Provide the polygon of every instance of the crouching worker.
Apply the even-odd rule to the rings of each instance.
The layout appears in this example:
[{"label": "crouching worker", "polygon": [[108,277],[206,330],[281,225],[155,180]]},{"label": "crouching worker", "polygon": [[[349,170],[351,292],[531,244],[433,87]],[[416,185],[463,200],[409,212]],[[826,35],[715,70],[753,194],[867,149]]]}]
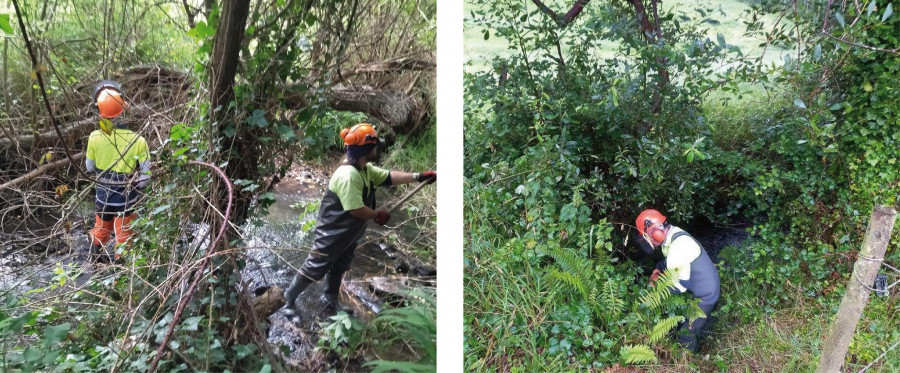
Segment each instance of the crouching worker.
[{"label": "crouching worker", "polygon": [[410,183],[414,181],[434,183],[437,176],[435,172],[410,173],[385,170],[372,164],[377,163],[384,148],[384,143],[370,124],[359,124],[342,131],[340,135],[345,145],[346,159],[333,173],[320,206],[314,234],[313,249],[285,292],[286,304],[281,312],[290,315],[295,314],[294,302],[309,284],[325,278],[323,299],[327,302],[323,313],[330,316],[339,310],[338,298],[343,275],[350,267],[359,239],[364,236],[369,219],[383,226],[390,220],[390,214],[384,210],[376,210],[375,191],[377,186],[386,186]]},{"label": "crouching worker", "polygon": [[640,213],[636,220],[636,226],[642,237],[654,247],[661,247],[662,253],[665,259],[659,263],[651,276],[651,282],[655,282],[658,278],[662,271],[668,270],[676,277],[673,292],[681,293],[688,292],[700,299],[699,305],[705,316],[697,319],[691,323],[687,322],[683,323],[678,332],[678,343],[694,352],[698,352],[698,340],[706,326],[709,316],[720,296],[720,279],[716,268],[706,251],[693,237],[683,230],[666,222],[666,217],[656,210],[648,209]]},{"label": "crouching worker", "polygon": [[93,107],[99,116],[99,129],[92,132],[89,137],[86,153],[86,167],[89,172],[96,173],[97,177],[95,209],[96,207],[95,227],[90,231],[91,241],[91,257],[97,261],[108,262],[109,258],[104,248],[114,230],[116,242],[115,260],[119,259],[124,245],[132,235],[131,224],[136,217],[133,210],[139,198],[139,191],[144,189],[149,178],[149,149],[146,140],[123,125],[111,122],[124,111],[127,106],[122,96],[120,85],[112,81],[104,80],[95,86],[92,97]]}]

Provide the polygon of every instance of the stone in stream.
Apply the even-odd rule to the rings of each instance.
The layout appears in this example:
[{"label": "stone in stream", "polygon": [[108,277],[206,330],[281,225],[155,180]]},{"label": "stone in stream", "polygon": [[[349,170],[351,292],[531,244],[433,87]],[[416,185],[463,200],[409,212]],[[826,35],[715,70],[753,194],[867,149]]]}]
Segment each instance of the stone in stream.
[{"label": "stone in stream", "polygon": [[251,305],[257,317],[265,318],[272,314],[285,305],[286,301],[285,301],[283,289],[278,286],[272,286],[270,287],[262,287],[258,288],[253,292],[258,295],[251,300]]},{"label": "stone in stream", "polygon": [[361,284],[355,281],[344,281],[343,288],[350,297],[349,302],[344,302],[353,308],[356,315],[367,316],[380,313],[384,306],[382,300],[377,297],[365,282]]},{"label": "stone in stream", "polygon": [[409,296],[410,293],[414,288],[423,286],[430,287],[436,286],[434,280],[420,279],[412,277],[400,276],[380,276],[367,278],[366,281],[375,291],[375,293],[380,295],[385,300],[392,303],[403,299]]},{"label": "stone in stream", "polygon": [[398,256],[398,252],[397,248],[393,246],[386,243],[386,242],[382,240],[378,244],[378,245],[386,255],[390,258],[395,258]]},{"label": "stone in stream", "polygon": [[403,258],[396,258],[393,264],[396,272],[399,273],[404,274],[409,272],[410,267],[408,262]]}]

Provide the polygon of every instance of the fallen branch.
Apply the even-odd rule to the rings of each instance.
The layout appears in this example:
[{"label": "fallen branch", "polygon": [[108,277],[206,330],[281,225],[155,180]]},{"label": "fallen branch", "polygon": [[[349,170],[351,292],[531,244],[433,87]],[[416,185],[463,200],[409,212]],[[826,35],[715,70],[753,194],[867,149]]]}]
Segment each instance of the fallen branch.
[{"label": "fallen branch", "polygon": [[434,60],[425,60],[410,58],[399,58],[363,65],[353,69],[352,74],[380,72],[422,71],[433,71],[436,67]]},{"label": "fallen branch", "polygon": [[[367,114],[372,117],[395,129],[398,133],[411,133],[424,116],[423,113],[426,109],[423,102],[413,97],[394,91],[378,89],[368,86],[348,87],[333,88],[325,92],[327,103],[330,108],[337,111],[359,112]],[[301,108],[309,106],[311,101],[306,92],[314,91],[303,85],[289,85],[287,89],[285,100],[288,105],[294,108]]]},{"label": "fallen branch", "polygon": [[[11,139],[7,138],[0,139],[0,150],[8,148],[17,144],[26,147],[39,147],[47,145],[59,138],[54,130],[50,130],[34,135],[25,135],[17,136]],[[92,119],[86,119],[63,126],[60,131],[63,136],[67,135],[71,132],[86,128],[90,128],[92,125],[96,124],[98,120]]]},{"label": "fallen branch", "polygon": [[26,182],[52,170],[65,166],[71,163],[71,161],[79,161],[83,159],[86,153],[82,152],[72,156],[41,166],[34,170],[26,174],[1,185],[0,186],[0,192]]}]

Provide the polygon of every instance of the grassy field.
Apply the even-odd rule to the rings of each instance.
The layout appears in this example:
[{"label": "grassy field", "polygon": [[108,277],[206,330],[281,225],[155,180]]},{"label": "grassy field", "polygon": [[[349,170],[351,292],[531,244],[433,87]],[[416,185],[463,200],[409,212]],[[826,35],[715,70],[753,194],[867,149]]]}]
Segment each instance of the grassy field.
[{"label": "grassy field", "polygon": [[[745,1],[739,0],[702,1],[696,0],[672,0],[664,3],[663,10],[675,12],[676,16],[686,16],[698,22],[707,21],[702,23],[702,27],[707,28],[707,34],[711,40],[716,40],[719,33],[723,35],[727,43],[737,45],[746,56],[761,56],[764,50],[758,46],[766,40],[745,36],[745,27],[742,16],[750,7]],[[464,24],[464,57],[466,71],[482,71],[488,68],[490,59],[496,56],[506,56],[517,52],[510,49],[508,43],[501,38],[493,36],[484,40],[484,29],[472,22],[471,11],[476,9],[470,0],[466,0],[464,4],[465,15]],[[790,53],[795,58],[797,52],[771,46],[765,50],[763,61],[767,64],[784,60],[784,55]],[[618,44],[614,42],[606,42],[599,45],[597,58],[607,58],[615,55]],[[566,5],[558,1],[551,1],[555,8],[562,10]],[[764,17],[766,24],[775,23],[774,17]],[[536,10],[536,6],[529,2],[529,10]],[[708,14],[706,9],[713,9]]]}]

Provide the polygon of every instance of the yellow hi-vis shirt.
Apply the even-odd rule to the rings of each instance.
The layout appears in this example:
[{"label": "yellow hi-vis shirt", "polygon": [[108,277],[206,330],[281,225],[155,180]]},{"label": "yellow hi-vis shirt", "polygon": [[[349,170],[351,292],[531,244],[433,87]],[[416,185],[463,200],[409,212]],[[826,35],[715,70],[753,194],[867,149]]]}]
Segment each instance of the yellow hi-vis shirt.
[{"label": "yellow hi-vis shirt", "polygon": [[[329,181],[328,190],[336,194],[342,206],[345,211],[354,210],[365,206],[364,199],[364,190],[369,188],[370,183],[379,186],[386,181],[390,174],[389,170],[383,169],[373,165],[372,163],[367,163],[363,170],[358,170],[352,165],[344,164],[337,168]],[[375,191],[368,191],[371,193]]]},{"label": "yellow hi-vis shirt", "polygon": [[119,173],[131,173],[141,170],[140,164],[149,160],[149,147],[145,139],[141,136],[128,129],[114,128],[109,135],[100,130],[93,131],[88,140],[86,159],[94,162],[96,168],[100,171],[113,171]]}]

